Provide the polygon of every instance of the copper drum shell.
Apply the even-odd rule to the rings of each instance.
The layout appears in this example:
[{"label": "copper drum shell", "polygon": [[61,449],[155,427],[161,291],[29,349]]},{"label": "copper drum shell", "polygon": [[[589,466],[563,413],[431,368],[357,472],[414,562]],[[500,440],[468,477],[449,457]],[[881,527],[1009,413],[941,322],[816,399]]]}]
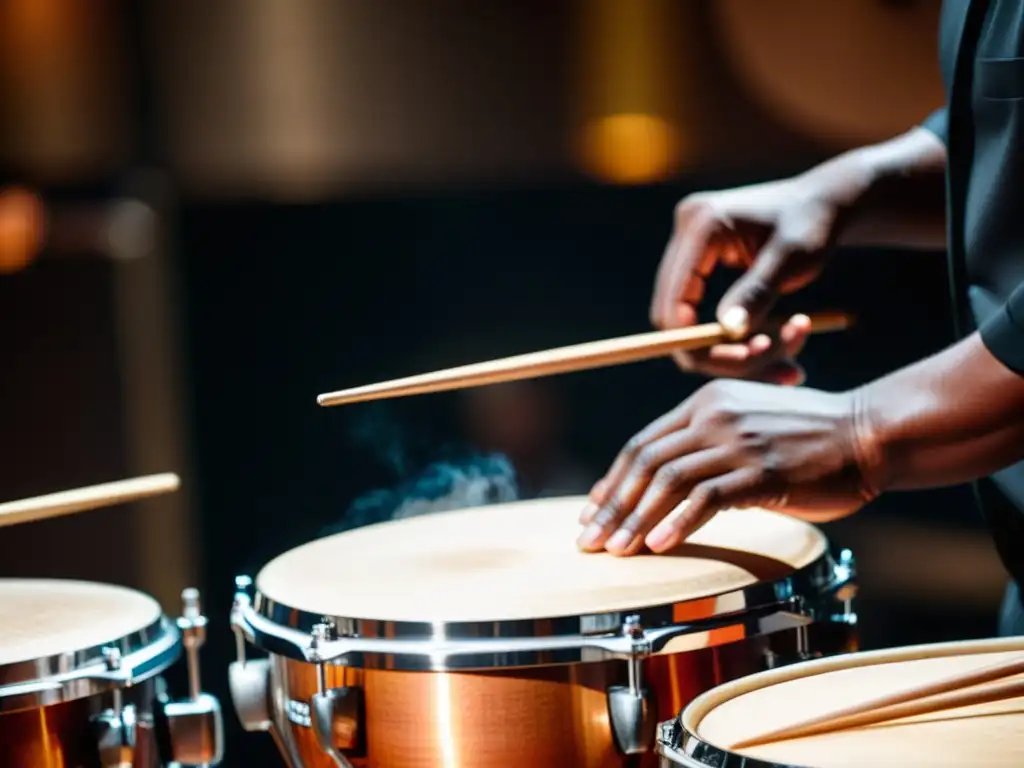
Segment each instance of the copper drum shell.
[{"label": "copper drum shell", "polygon": [[[113,696],[108,693],[55,704],[0,713],[0,768],[96,768],[100,760],[94,718],[113,705]],[[132,768],[155,768],[160,765],[151,715],[156,689],[150,680],[122,692],[123,705],[135,705],[137,719],[136,746]],[[134,756],[126,755],[126,762]]]},{"label": "copper drum shell", "polygon": [[[359,749],[349,749],[356,737],[343,724],[335,723],[335,746],[357,768],[504,768],[518,764],[532,768],[608,768],[658,766],[653,750],[642,756],[624,757],[614,744],[605,692],[613,686],[626,684],[626,664],[620,661],[597,662],[471,672],[433,672],[362,669],[329,665],[325,668],[328,688],[362,687],[365,705]],[[653,691],[658,722],[675,717],[694,697],[725,682],[777,665],[804,660],[797,649],[797,629],[747,639],[737,627],[713,632],[739,631],[735,638],[719,637],[708,647],[651,657],[644,661],[644,684]],[[312,728],[284,710],[302,711],[317,691],[317,669],[313,664],[271,655],[272,717],[276,725],[276,741],[294,768],[336,768],[320,747]],[[856,629],[848,624],[824,622],[806,628],[810,652],[816,656],[857,651]]]}]

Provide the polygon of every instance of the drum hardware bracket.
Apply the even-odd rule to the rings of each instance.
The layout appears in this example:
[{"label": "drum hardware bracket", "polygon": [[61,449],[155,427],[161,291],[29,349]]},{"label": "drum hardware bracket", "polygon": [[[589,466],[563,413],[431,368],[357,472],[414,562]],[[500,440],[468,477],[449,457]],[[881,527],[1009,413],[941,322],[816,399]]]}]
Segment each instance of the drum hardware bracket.
[{"label": "drum hardware bracket", "polygon": [[95,716],[92,723],[96,733],[96,741],[100,768],[119,768],[134,765],[138,736],[138,728],[137,713],[134,705],[122,705],[121,690],[113,691],[113,706]]},{"label": "drum hardware bracket", "polygon": [[202,692],[200,683],[199,650],[204,645],[207,619],[200,610],[199,591],[189,588],[182,593],[183,607],[182,616],[177,620],[177,625],[182,634],[188,668],[189,698],[171,702],[164,693],[159,703],[168,729],[172,761],[183,766],[200,766],[219,765],[223,758],[223,723],[220,705],[216,698]]},{"label": "drum hardware bracket", "polygon": [[610,687],[607,693],[609,716],[615,742],[619,750],[626,755],[644,754],[652,748],[656,732],[656,708],[653,698],[653,692],[643,686],[643,662],[652,652],[651,642],[647,638],[639,616],[631,615],[626,618],[621,629],[622,637],[631,643],[632,649],[627,663],[628,685]]},{"label": "drum hardware bracket", "polygon": [[244,730],[248,732],[268,732],[273,725],[268,705],[268,698],[270,694],[270,659],[246,659],[246,638],[236,617],[245,609],[251,606],[252,579],[247,576],[237,576],[235,580],[236,589],[231,614],[231,624],[236,643],[236,661],[229,665],[228,675],[230,692],[236,714]]},{"label": "drum hardware bracket", "polygon": [[[355,768],[335,745],[335,730],[349,734],[349,748],[357,748],[363,739],[363,714],[364,706],[362,689],[358,687],[328,688],[325,663],[317,663],[317,692],[310,698],[310,722],[320,748],[330,757],[338,768]],[[336,636],[335,624],[325,619],[312,627],[310,650],[314,651],[323,644],[332,642]],[[343,726],[336,729],[336,724]]]}]

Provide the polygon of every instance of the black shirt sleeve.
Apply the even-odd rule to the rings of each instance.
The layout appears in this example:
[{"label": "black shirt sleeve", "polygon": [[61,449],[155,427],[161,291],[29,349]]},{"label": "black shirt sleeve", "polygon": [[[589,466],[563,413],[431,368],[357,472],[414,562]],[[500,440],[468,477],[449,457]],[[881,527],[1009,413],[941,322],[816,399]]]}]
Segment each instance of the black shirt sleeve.
[{"label": "black shirt sleeve", "polygon": [[1018,286],[998,312],[981,325],[980,332],[981,338],[988,350],[1008,368],[1019,374],[1024,375],[1024,283]]},{"label": "black shirt sleeve", "polygon": [[922,127],[930,131],[938,137],[943,143],[948,145],[948,115],[946,106],[932,113],[922,124]]}]

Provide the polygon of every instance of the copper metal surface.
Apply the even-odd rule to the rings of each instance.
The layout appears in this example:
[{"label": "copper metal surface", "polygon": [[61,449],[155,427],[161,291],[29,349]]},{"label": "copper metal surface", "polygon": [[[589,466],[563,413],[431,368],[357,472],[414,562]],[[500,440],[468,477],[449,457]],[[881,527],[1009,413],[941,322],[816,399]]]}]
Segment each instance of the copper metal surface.
[{"label": "copper metal surface", "polygon": [[8,713],[0,715],[0,768],[93,768],[97,758],[95,735],[90,722],[94,704],[87,698],[41,708]]},{"label": "copper metal surface", "polygon": [[[516,765],[538,768],[652,768],[658,764],[653,752],[641,758],[626,758],[615,749],[609,724],[606,691],[609,686],[625,684],[626,666],[620,661],[476,672],[416,672],[328,667],[328,687],[362,685],[365,695],[365,754],[345,753],[358,768],[505,768]],[[795,660],[795,633],[788,631],[766,637],[742,639],[724,645],[649,659],[645,664],[645,679],[656,695],[659,722],[677,715],[693,697],[724,682],[765,668],[766,650],[770,647],[780,661]],[[272,704],[279,708],[288,699],[306,703],[316,691],[316,667],[302,662],[276,657],[283,689]],[[823,624],[810,627],[811,648],[825,656],[856,649],[855,631],[848,626]],[[285,740],[292,742],[304,768],[335,768],[308,727],[289,723]],[[342,747],[346,736],[336,732],[336,745]]]}]

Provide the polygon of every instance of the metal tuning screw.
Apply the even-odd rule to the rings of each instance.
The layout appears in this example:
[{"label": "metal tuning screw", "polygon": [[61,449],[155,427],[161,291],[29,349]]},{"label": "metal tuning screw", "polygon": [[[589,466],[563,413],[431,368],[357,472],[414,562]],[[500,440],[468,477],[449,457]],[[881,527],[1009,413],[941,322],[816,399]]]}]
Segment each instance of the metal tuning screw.
[{"label": "metal tuning screw", "polygon": [[199,591],[190,587],[182,592],[183,611],[176,624],[182,634],[182,642],[185,649],[189,680],[189,698],[183,701],[163,701],[163,713],[167,720],[171,753],[170,761],[185,766],[206,766],[217,765],[223,760],[223,727],[221,709],[217,699],[202,692],[200,682],[199,650],[205,642],[208,619],[201,612]]},{"label": "metal tuning screw", "polygon": [[182,592],[183,612],[177,623],[182,633],[183,643],[186,653],[189,681],[189,696],[196,701],[201,695],[199,655],[199,649],[205,644],[206,636],[207,618],[201,614],[199,590],[192,588],[187,588]]},{"label": "metal tuning screw", "polygon": [[644,754],[652,749],[657,733],[656,708],[653,701],[653,693],[643,686],[643,661],[651,652],[651,644],[647,638],[639,616],[631,615],[624,620],[621,630],[623,636],[630,639],[632,650],[627,662],[627,686],[610,687],[607,693],[609,715],[615,742],[620,752],[626,755]]}]

